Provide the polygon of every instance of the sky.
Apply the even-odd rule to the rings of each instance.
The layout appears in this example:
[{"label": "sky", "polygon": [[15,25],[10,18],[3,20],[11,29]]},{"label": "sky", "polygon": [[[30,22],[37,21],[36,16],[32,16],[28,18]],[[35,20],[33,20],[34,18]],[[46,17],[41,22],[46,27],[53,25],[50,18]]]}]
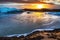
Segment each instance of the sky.
[{"label": "sky", "polygon": [[[0,0],[0,3],[4,2],[2,3],[10,2],[21,3],[27,3],[36,2],[40,2],[40,0]],[[60,1],[55,0],[57,1],[52,1],[54,5],[55,4],[60,5]],[[48,3],[51,1],[47,2]]]},{"label": "sky", "polygon": [[40,0],[0,0],[0,2],[36,2],[37,1],[38,2]]},{"label": "sky", "polygon": [[[41,3],[40,0],[0,0],[0,5],[5,5],[6,6],[6,5],[10,5],[11,8],[11,5],[15,6],[14,5],[21,5],[20,3],[31,3],[32,2],[33,3],[33,2],[38,2]],[[60,9],[60,4],[59,4],[55,2],[53,4],[56,5],[55,7],[53,6],[54,8],[57,8]],[[5,4],[7,4],[5,5]],[[52,7],[50,6],[50,7]]]}]

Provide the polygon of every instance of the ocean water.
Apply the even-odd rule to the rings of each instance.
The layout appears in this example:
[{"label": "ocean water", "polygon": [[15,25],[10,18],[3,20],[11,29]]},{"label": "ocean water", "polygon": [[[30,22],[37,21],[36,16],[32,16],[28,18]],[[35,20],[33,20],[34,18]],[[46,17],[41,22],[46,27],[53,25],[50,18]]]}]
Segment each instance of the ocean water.
[{"label": "ocean water", "polygon": [[[36,29],[51,29],[60,28],[60,12],[43,12],[47,14],[44,15],[45,18],[41,20],[42,19],[38,18],[35,14],[32,14],[32,11],[29,15],[27,12],[22,12],[24,13],[16,14],[1,14],[0,17],[0,36],[3,36],[17,34],[21,34],[28,33]],[[39,17],[40,17],[40,16],[39,15]]]}]

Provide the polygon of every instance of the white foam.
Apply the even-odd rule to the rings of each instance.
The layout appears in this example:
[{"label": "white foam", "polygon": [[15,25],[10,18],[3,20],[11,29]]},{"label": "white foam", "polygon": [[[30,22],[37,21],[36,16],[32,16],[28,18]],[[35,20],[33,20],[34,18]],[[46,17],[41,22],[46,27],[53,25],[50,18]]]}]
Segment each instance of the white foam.
[{"label": "white foam", "polygon": [[18,34],[8,35],[4,37],[13,37],[14,36],[19,37],[23,35],[24,36],[26,36],[36,31],[50,31],[55,29],[36,29],[32,31],[33,32],[22,34]]}]

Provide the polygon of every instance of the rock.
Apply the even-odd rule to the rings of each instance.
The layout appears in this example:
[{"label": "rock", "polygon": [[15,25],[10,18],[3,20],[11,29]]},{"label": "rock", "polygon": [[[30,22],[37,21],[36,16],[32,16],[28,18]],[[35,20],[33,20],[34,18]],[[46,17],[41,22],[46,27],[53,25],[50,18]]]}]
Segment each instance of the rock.
[{"label": "rock", "polygon": [[[22,35],[19,37],[14,36],[12,37],[6,37],[0,38],[2,40],[60,40],[60,30],[59,32],[60,29],[54,29],[56,30],[52,30],[48,31],[50,30],[39,31],[35,31],[27,35],[26,36]],[[58,31],[58,32],[57,33],[57,31]]]}]

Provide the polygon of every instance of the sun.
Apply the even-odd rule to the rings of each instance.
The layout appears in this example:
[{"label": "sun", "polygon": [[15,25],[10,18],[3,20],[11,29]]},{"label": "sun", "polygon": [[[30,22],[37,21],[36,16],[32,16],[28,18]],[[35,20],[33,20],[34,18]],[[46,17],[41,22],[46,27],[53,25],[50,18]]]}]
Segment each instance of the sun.
[{"label": "sun", "polygon": [[46,7],[46,5],[42,4],[32,4],[32,7],[31,8],[37,9],[41,9]]},{"label": "sun", "polygon": [[36,7],[40,9],[44,8],[44,6],[42,5],[36,5]]}]

